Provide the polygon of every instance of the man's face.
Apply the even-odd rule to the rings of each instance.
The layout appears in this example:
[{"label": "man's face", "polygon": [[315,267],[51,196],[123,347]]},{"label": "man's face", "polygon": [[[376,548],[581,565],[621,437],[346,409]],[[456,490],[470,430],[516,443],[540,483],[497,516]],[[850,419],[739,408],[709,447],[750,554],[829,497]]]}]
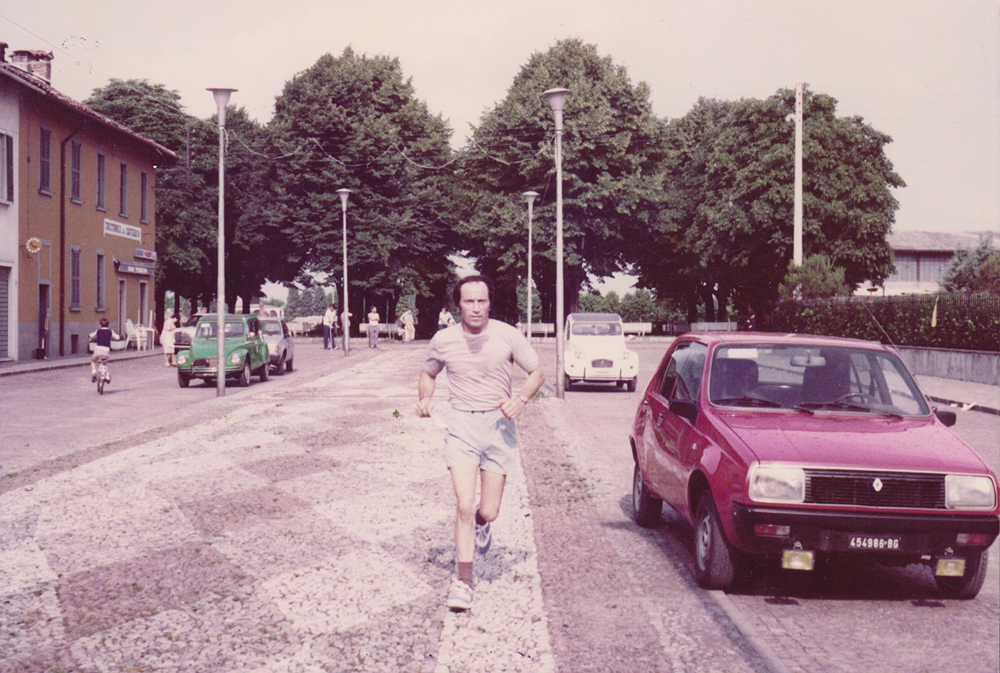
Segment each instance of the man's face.
[{"label": "man's face", "polygon": [[490,304],[488,287],[483,282],[471,282],[462,285],[461,290],[459,307],[462,319],[463,328],[467,331],[473,333],[480,333],[488,325]]}]

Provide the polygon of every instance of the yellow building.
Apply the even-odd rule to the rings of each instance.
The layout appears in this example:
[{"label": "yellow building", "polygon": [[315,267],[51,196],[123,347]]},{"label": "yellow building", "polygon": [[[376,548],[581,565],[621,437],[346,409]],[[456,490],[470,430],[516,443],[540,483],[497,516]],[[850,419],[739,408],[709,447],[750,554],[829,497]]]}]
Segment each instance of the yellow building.
[{"label": "yellow building", "polygon": [[87,352],[88,337],[103,316],[124,337],[127,319],[138,325],[151,325],[156,256],[155,195],[156,165],[177,160],[170,150],[56,91],[50,84],[51,52],[15,51],[9,61],[0,42],[0,285],[0,360],[57,357]]}]

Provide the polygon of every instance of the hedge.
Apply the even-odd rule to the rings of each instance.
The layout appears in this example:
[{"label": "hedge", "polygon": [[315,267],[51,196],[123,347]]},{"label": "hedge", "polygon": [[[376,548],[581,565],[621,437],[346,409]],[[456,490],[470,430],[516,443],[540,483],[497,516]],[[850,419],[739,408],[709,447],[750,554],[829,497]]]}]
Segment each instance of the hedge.
[{"label": "hedge", "polygon": [[871,298],[865,297],[836,298],[825,300],[793,301],[779,302],[763,328],[771,331],[829,335],[865,339],[902,346],[926,347],[986,351],[1000,351],[1000,293],[950,293]]}]

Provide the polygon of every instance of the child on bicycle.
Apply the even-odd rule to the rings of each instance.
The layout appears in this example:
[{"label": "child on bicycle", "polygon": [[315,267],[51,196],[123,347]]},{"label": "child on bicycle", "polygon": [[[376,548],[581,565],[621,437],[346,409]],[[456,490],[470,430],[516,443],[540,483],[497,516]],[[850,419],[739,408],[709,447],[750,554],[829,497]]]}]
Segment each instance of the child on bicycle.
[{"label": "child on bicycle", "polygon": [[107,359],[109,355],[112,340],[119,340],[120,336],[109,327],[109,320],[105,317],[100,318],[100,327],[94,332],[89,335],[91,339],[95,341],[94,352],[90,362],[92,378],[92,382],[96,382],[97,374],[97,362],[101,359]]}]

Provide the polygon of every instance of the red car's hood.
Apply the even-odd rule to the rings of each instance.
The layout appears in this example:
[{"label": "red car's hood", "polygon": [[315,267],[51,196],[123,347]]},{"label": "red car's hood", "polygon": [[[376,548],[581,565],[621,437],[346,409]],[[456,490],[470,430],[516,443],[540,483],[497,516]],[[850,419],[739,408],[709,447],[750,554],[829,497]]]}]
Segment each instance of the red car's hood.
[{"label": "red car's hood", "polygon": [[806,466],[904,471],[936,471],[985,473],[988,469],[981,458],[956,435],[932,419],[899,419],[842,414],[791,415],[783,413],[721,413],[716,416],[763,462],[785,462]]}]

